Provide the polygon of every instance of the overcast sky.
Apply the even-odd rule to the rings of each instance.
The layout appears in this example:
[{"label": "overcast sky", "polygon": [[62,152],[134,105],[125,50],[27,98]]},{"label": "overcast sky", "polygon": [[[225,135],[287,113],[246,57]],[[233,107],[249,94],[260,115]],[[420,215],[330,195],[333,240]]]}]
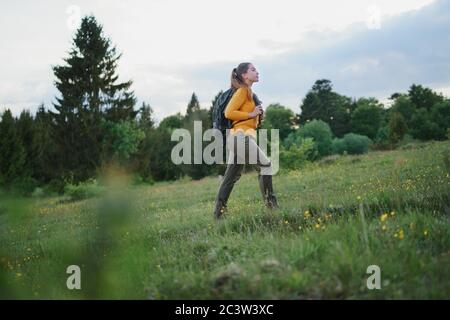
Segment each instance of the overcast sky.
[{"label": "overcast sky", "polygon": [[326,78],[331,80],[336,91],[351,97],[372,96],[384,101],[394,92],[405,92],[412,83],[420,83],[450,96],[450,0],[354,0],[332,1],[319,0],[305,2],[284,0],[271,1],[261,0],[250,1],[230,0],[225,1],[203,0],[145,0],[34,1],[30,0],[1,1],[0,20],[0,112],[7,107],[17,116],[23,108],[34,112],[40,103],[51,108],[56,92],[51,66],[62,64],[70,47],[80,16],[92,13],[103,26],[105,33],[123,54],[118,69],[120,80],[133,80],[133,89],[140,104],[144,101],[150,103],[158,120],[180,111],[183,115],[193,91],[197,93],[202,108],[207,108],[218,91],[229,87],[229,78],[232,68],[245,61],[253,62],[260,73],[260,82],[254,85],[254,89],[265,105],[278,102],[298,113],[301,100],[317,79]]}]

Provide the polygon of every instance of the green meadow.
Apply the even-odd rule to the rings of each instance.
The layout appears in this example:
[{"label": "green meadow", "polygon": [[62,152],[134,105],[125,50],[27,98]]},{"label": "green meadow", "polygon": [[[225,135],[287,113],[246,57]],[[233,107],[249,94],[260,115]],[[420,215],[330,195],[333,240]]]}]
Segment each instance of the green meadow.
[{"label": "green meadow", "polygon": [[[131,185],[125,176],[117,174],[99,179],[99,184],[107,186],[101,196],[76,201],[63,196],[16,199],[3,196],[0,205],[1,298],[15,299],[321,299],[450,299],[450,194],[449,190],[450,141],[409,144],[394,151],[378,151],[356,156],[332,156],[294,171],[283,171],[272,178],[281,209],[274,211],[266,210],[260,195],[255,171],[244,173],[232,192],[228,205],[228,212],[223,220],[216,222],[213,218],[214,201],[220,182],[216,176],[196,181],[186,179],[149,185]],[[69,290],[66,284],[71,274],[66,272],[69,265],[78,265],[81,271],[81,289]],[[380,289],[368,289],[367,282],[372,273],[366,270],[371,264],[380,267]]]}]

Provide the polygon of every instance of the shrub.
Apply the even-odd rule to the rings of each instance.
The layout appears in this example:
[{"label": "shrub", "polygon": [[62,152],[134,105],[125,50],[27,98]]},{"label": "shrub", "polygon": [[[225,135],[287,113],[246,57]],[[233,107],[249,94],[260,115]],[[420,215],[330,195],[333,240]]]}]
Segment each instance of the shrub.
[{"label": "shrub", "polygon": [[346,150],[348,154],[362,154],[367,152],[369,148],[369,146],[372,142],[372,140],[366,136],[356,134],[352,133],[348,133],[343,138],[345,142],[346,146]]},{"label": "shrub", "polygon": [[339,154],[343,155],[352,154],[361,154],[367,152],[372,142],[372,140],[366,136],[352,133],[347,133],[342,139],[336,138],[333,141],[332,148],[334,154]]},{"label": "shrub", "polygon": [[414,138],[409,134],[405,134],[401,140],[399,141],[398,145],[401,146],[412,143],[414,142]]},{"label": "shrub", "polygon": [[290,134],[286,139],[284,143],[285,147],[288,148],[293,145],[300,145],[302,139],[307,138],[313,138],[315,143],[314,146],[317,155],[316,158],[320,158],[331,154],[332,148],[332,133],[329,125],[325,122],[321,120],[314,120],[307,123],[296,131]]},{"label": "shrub", "polygon": [[379,128],[373,144],[371,148],[375,150],[387,150],[392,149],[392,145],[389,139],[389,128],[388,126],[384,126],[380,128]]},{"label": "shrub", "polygon": [[12,194],[14,194],[22,196],[31,196],[34,190],[38,185],[38,181],[35,179],[29,176],[24,176],[26,177],[22,177],[15,179],[12,183],[11,188]]},{"label": "shrub", "polygon": [[335,154],[342,154],[346,151],[347,147],[345,142],[344,139],[336,138],[332,140],[332,153]]},{"label": "shrub", "polygon": [[31,195],[34,198],[40,198],[45,196],[45,194],[44,189],[43,189],[39,187],[35,188]]},{"label": "shrub", "polygon": [[76,185],[71,183],[67,184],[64,189],[64,193],[69,197],[69,200],[75,201],[89,198],[98,196],[102,194],[104,190],[104,187],[99,186],[96,179],[89,179],[86,181],[80,183]]},{"label": "shrub", "polygon": [[64,192],[64,188],[67,183],[62,179],[52,179],[48,184],[43,187],[44,191],[45,194],[49,194],[49,195],[53,194],[57,194],[62,195]]},{"label": "shrub", "polygon": [[152,176],[151,175],[145,176],[140,175],[138,174],[134,174],[133,177],[132,181],[133,185],[143,185],[141,184],[153,185],[155,182]]},{"label": "shrub", "polygon": [[307,138],[302,141],[300,145],[293,145],[288,148],[282,146],[280,152],[280,165],[281,169],[285,169],[289,170],[302,168],[309,160],[316,157],[314,145],[314,142],[312,138]]}]

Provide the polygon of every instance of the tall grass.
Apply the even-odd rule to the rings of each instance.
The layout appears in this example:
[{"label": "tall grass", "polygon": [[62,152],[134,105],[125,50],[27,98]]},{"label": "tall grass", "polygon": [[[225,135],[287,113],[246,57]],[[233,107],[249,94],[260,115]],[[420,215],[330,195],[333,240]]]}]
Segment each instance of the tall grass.
[{"label": "tall grass", "polygon": [[[224,220],[217,223],[213,220],[213,205],[219,182],[216,177],[200,180],[157,183],[152,186],[134,186],[118,173],[112,173],[108,191],[103,197],[62,203],[60,197],[29,200],[4,199],[0,205],[1,296],[11,298],[51,298],[74,299],[97,298],[181,299],[301,299],[310,298],[363,299],[450,298],[450,277],[446,269],[450,262],[449,173],[445,157],[450,147],[450,142],[427,143],[424,147],[384,152],[373,152],[358,156],[341,156],[274,177],[274,186],[282,209],[272,212],[264,208],[254,172],[244,175],[236,185],[228,204],[229,212]],[[66,267],[73,264],[81,266],[82,290],[68,290],[66,286]],[[381,270],[381,290],[369,290],[366,285],[368,265],[378,265]]]}]

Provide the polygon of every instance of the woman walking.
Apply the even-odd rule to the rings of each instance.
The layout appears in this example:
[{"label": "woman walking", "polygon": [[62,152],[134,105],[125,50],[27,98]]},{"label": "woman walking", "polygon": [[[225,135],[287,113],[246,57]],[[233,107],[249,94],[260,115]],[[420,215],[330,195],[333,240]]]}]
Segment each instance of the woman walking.
[{"label": "woman walking", "polygon": [[228,199],[235,183],[240,179],[244,163],[248,163],[250,159],[256,159],[256,163],[249,163],[256,166],[255,167],[258,173],[259,186],[266,206],[271,209],[278,208],[277,200],[274,193],[272,183],[272,164],[270,160],[257,144],[256,139],[256,130],[258,126],[260,117],[263,111],[260,105],[256,106],[253,98],[252,89],[253,82],[259,82],[259,74],[254,66],[250,63],[241,63],[238,67],[233,69],[231,76],[231,86],[236,90],[229,102],[225,110],[225,117],[233,121],[232,127],[226,140],[227,147],[229,151],[229,158],[227,163],[227,167],[216,198],[214,213],[215,218],[220,219],[225,211],[226,212]]}]

